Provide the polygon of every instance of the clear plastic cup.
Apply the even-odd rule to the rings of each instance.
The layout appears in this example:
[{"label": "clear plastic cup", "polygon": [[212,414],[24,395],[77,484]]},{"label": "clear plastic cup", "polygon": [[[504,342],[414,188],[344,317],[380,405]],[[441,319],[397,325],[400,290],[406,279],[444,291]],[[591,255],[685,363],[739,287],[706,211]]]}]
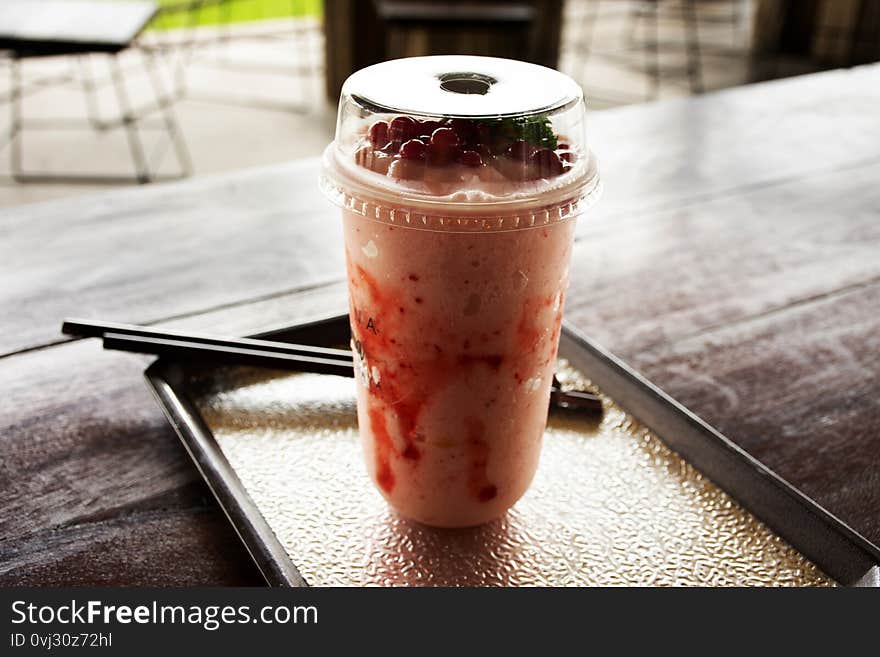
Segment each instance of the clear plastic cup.
[{"label": "clear plastic cup", "polygon": [[401,515],[432,526],[461,527],[480,524],[501,516],[527,490],[537,467],[547,414],[573,241],[574,220],[598,194],[599,181],[595,160],[588,149],[582,91],[571,79],[555,71],[527,63],[483,57],[442,56],[394,60],[352,74],[343,87],[335,141],[325,151],[321,188],[342,209],[356,370],[359,433],[368,470],[379,491]]}]

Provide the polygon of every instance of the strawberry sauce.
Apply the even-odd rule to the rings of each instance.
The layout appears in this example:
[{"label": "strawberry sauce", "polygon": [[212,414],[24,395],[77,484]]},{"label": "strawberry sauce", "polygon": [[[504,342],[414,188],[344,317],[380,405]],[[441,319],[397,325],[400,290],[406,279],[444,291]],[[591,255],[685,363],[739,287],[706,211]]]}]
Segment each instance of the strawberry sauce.
[{"label": "strawberry sauce", "polygon": [[497,497],[497,487],[489,481],[487,473],[490,451],[489,446],[484,437],[486,427],[482,419],[475,417],[469,417],[464,421],[467,428],[467,442],[471,460],[470,464],[469,483],[472,494],[480,502],[485,503]]},{"label": "strawberry sauce", "polygon": [[374,437],[376,464],[376,479],[381,488],[389,493],[394,489],[395,478],[390,465],[393,452],[393,444],[385,423],[385,418],[379,409],[369,409],[370,424]]},{"label": "strawberry sauce", "polygon": [[514,60],[465,56],[406,58],[363,68],[348,78],[341,91],[335,141],[324,151],[321,189],[342,211],[357,399],[358,431],[369,475],[392,507],[406,518],[437,527],[468,527],[499,518],[525,493],[537,468],[546,421],[576,217],[584,212],[586,199],[599,189],[596,163],[589,150],[582,90],[573,80],[557,71]]},{"label": "strawberry sauce", "polygon": [[482,523],[503,513],[525,491],[536,467],[546,415],[558,338],[572,226],[566,222],[533,231],[526,230],[488,235],[412,230],[371,222],[352,214],[346,217],[346,245],[353,350],[357,353],[358,413],[365,454],[377,487],[403,515],[432,525],[463,526]]}]

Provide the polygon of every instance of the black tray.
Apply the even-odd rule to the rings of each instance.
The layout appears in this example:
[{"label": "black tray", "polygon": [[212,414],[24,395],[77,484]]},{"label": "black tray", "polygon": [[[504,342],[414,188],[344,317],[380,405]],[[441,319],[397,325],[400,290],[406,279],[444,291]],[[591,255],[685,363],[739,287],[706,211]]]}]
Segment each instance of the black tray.
[{"label": "black tray", "polygon": [[[564,323],[558,354],[583,373],[607,396],[765,524],[837,582],[844,585],[880,586],[880,549],[757,461],[707,424],[613,356]],[[301,586],[308,585],[237,476],[193,402],[186,395],[184,384],[193,373],[204,372],[204,366],[180,363],[160,357],[144,373],[162,409],[270,586]],[[350,337],[348,315],[340,315],[251,336],[323,346],[347,344]]]}]

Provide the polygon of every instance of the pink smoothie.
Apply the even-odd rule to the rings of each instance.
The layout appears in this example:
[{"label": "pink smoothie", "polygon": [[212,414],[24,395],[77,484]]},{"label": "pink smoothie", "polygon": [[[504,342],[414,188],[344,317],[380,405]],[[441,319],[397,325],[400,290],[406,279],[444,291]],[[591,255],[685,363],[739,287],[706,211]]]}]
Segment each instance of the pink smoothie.
[{"label": "pink smoothie", "polygon": [[598,184],[595,163],[587,148],[583,94],[572,80],[555,71],[522,62],[486,58],[453,56],[404,59],[363,69],[349,78],[342,89],[336,139],[325,152],[322,185],[329,198],[342,207],[357,388],[359,431],[368,472],[389,503],[404,516],[432,526],[465,528],[498,518],[524,494],[536,471],[545,427],[568,278],[575,219]]},{"label": "pink smoothie", "polygon": [[422,230],[365,221],[362,216],[347,211],[344,215],[353,345],[358,363],[358,422],[368,469],[380,491],[401,514],[429,525],[451,527],[477,525],[502,515],[525,492],[536,470],[546,419],[568,274],[574,222],[568,221],[522,230],[486,233],[462,233]]}]

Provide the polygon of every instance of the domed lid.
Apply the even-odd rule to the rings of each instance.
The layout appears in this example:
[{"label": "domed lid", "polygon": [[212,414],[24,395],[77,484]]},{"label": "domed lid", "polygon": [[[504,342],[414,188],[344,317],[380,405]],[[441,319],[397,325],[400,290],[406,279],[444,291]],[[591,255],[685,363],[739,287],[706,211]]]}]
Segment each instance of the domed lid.
[{"label": "domed lid", "polygon": [[375,206],[389,210],[417,209],[426,214],[463,215],[478,213],[502,215],[525,207],[546,206],[585,198],[598,184],[597,168],[588,148],[585,105],[581,89],[570,77],[551,69],[520,61],[472,56],[432,56],[389,61],[360,70],[347,79],[341,93],[335,141],[327,148],[322,185],[332,199],[351,209],[366,202],[370,207],[364,214],[376,214]]},{"label": "domed lid", "polygon": [[521,61],[475,56],[434,56],[408,58],[385,62],[357,71],[345,81],[342,91],[343,102],[350,101],[374,113],[391,113],[419,117],[501,118],[544,117],[583,102],[582,90],[571,78],[555,70]]}]

